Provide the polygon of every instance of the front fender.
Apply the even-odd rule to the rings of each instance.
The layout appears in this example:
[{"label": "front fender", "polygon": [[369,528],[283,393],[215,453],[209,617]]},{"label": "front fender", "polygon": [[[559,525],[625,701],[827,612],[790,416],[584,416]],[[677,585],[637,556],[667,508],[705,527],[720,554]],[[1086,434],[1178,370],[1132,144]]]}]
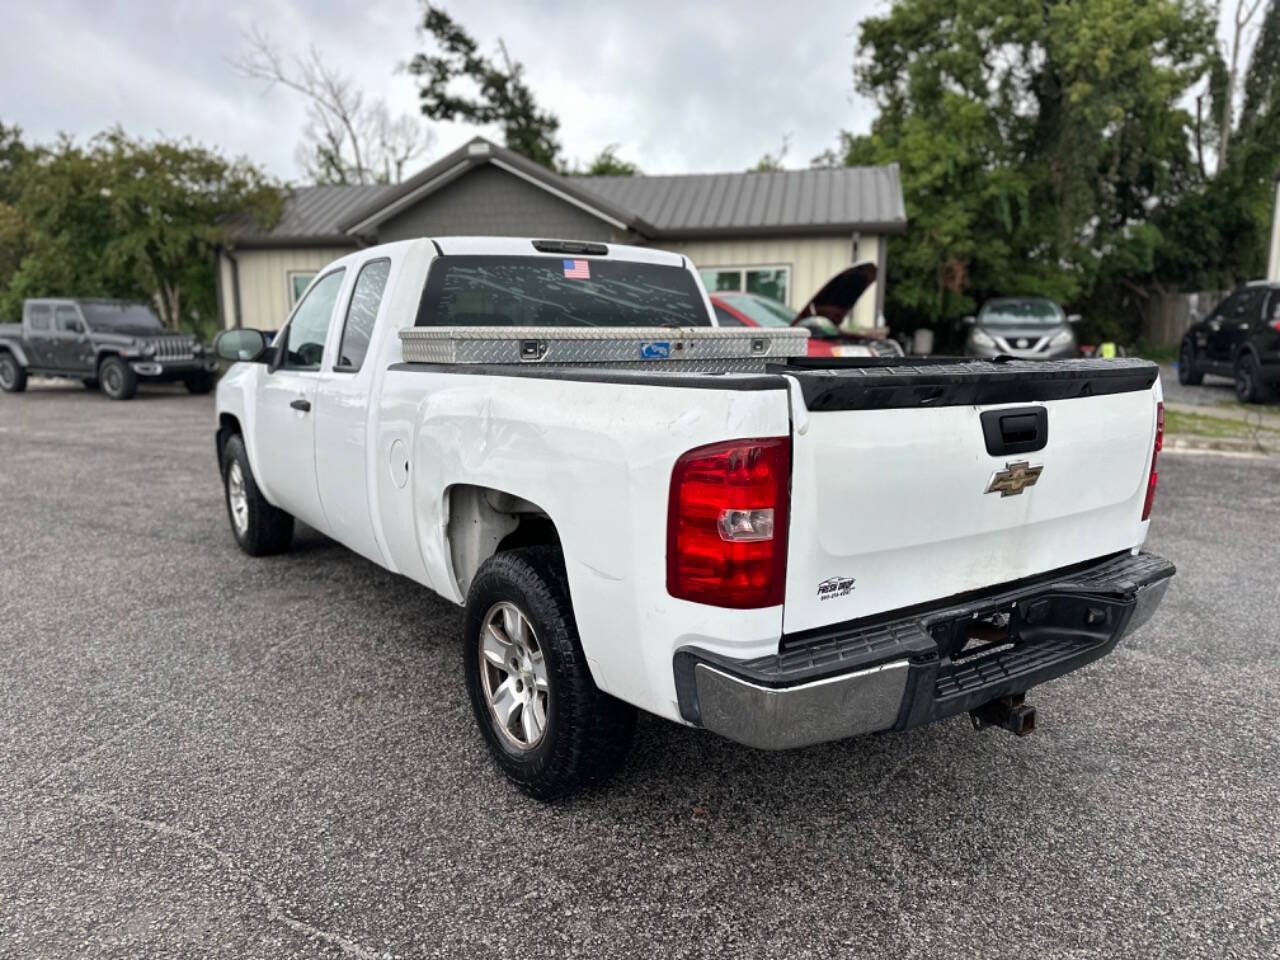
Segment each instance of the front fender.
[{"label": "front fender", "polygon": [[6,350],[12,354],[21,366],[26,367],[30,365],[21,343],[17,340],[6,340],[0,340],[0,350]]}]

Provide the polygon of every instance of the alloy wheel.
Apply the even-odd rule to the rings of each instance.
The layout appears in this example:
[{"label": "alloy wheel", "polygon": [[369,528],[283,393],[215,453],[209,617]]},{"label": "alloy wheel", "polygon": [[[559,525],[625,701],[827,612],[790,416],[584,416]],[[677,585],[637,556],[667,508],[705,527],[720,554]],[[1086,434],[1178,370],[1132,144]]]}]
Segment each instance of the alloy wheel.
[{"label": "alloy wheel", "polygon": [[114,397],[121,392],[123,384],[123,378],[121,373],[117,366],[113,363],[107,364],[102,372],[101,385],[105,392]]},{"label": "alloy wheel", "polygon": [[490,608],[483,619],[479,639],[479,661],[482,687],[487,705],[495,726],[509,745],[519,751],[531,750],[539,744],[546,732],[549,714],[549,684],[545,658],[532,624],[515,604],[503,600]]},{"label": "alloy wheel", "polygon": [[249,510],[243,471],[238,461],[233,461],[228,469],[227,478],[227,496],[233,525],[236,533],[240,536],[244,536],[247,531],[249,522]]},{"label": "alloy wheel", "polygon": [[1242,364],[1237,368],[1235,382],[1237,396],[1242,401],[1246,402],[1250,400],[1253,394],[1252,372],[1247,364]]}]

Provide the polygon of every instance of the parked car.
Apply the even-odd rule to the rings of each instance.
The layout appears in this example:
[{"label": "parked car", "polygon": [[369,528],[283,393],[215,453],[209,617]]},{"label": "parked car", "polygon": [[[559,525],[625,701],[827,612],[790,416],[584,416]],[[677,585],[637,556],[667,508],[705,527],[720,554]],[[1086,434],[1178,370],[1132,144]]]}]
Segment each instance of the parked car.
[{"label": "parked car", "polygon": [[879,327],[864,331],[850,332],[841,330],[840,323],[876,278],[875,264],[861,263],[843,271],[831,280],[797,313],[774,299],[748,292],[720,291],[711,294],[710,298],[718,325],[725,327],[781,328],[796,326],[811,332],[807,350],[809,356],[903,356],[903,350],[897,342],[889,338],[887,328]]},{"label": "parked car", "polygon": [[75,298],[25,300],[21,324],[0,325],[0,389],[11,393],[25,391],[28,375],[77,379],[90,389],[100,388],[110,399],[123,400],[134,396],[139,382],[183,382],[192,394],[210,393],[215,381],[216,357],[192,335],[168,331],[147,304],[119,300]]},{"label": "parked car", "polygon": [[[217,385],[217,445],[230,529],[243,552],[256,557],[288,549],[296,517],[372,561],[464,606],[462,656],[470,703],[489,750],[508,778],[535,797],[552,798],[608,777],[626,751],[637,708],[759,748],[778,749],[923,724],[957,714],[1025,734],[1034,724],[1024,692],[1103,656],[1159,605],[1174,567],[1140,548],[1148,530],[1163,423],[1157,365],[1134,359],[991,365],[938,358],[901,366],[810,358],[791,329],[716,329],[698,275],[683,257],[646,247],[472,237],[409,240],[355,251],[323,269],[276,338],[252,329],[221,333],[216,349],[235,363]],[[875,503],[909,503],[909,510],[867,509]]]},{"label": "parked car", "polygon": [[1009,356],[1026,359],[1055,359],[1075,357],[1079,351],[1073,325],[1081,321],[1080,315],[1067,315],[1059,305],[1051,299],[1039,297],[1011,297],[994,299],[984,303],[976,316],[965,317],[964,321],[970,328],[965,339],[964,353],[969,356],[984,357]]},{"label": "parked car", "polygon": [[1180,345],[1178,371],[1180,384],[1199,385],[1206,373],[1233,377],[1237,397],[1243,402],[1264,403],[1273,397],[1280,380],[1280,282],[1255,282],[1242,287],[1219,304],[1209,316],[1193,324],[1187,331]]}]

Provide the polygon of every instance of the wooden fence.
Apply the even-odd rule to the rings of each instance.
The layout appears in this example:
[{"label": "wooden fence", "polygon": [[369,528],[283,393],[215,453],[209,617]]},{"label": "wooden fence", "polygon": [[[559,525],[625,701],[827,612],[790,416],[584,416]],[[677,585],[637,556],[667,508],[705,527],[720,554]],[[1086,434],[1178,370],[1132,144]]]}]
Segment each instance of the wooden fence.
[{"label": "wooden fence", "polygon": [[1153,346],[1176,346],[1189,326],[1198,319],[1209,314],[1230,291],[1203,291],[1205,292],[1170,294],[1155,294],[1145,303],[1142,336],[1143,343]]}]

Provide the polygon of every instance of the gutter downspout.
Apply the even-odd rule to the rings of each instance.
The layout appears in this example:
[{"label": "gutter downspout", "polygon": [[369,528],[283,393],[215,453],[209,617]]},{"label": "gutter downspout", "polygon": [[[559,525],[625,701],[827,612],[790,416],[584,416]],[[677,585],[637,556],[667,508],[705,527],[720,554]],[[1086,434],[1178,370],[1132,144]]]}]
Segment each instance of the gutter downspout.
[{"label": "gutter downspout", "polygon": [[219,326],[221,330],[227,329],[227,321],[223,290],[221,260],[223,249],[220,245],[214,249],[214,257],[215,301]]},{"label": "gutter downspout", "polygon": [[231,265],[232,286],[234,313],[234,328],[238,329],[242,327],[242,313],[238,261],[234,255],[228,250],[223,251]]},{"label": "gutter downspout", "polygon": [[[887,287],[887,252],[888,238],[886,234],[881,234],[876,237],[877,245],[877,274],[876,297],[876,313],[875,326],[880,326],[884,313],[884,305]],[[888,326],[886,318],[884,325]]]},{"label": "gutter downspout", "polygon": [[1267,279],[1271,281],[1280,281],[1280,170],[1278,170],[1273,181],[1275,196],[1273,204],[1273,217],[1271,227]]}]

